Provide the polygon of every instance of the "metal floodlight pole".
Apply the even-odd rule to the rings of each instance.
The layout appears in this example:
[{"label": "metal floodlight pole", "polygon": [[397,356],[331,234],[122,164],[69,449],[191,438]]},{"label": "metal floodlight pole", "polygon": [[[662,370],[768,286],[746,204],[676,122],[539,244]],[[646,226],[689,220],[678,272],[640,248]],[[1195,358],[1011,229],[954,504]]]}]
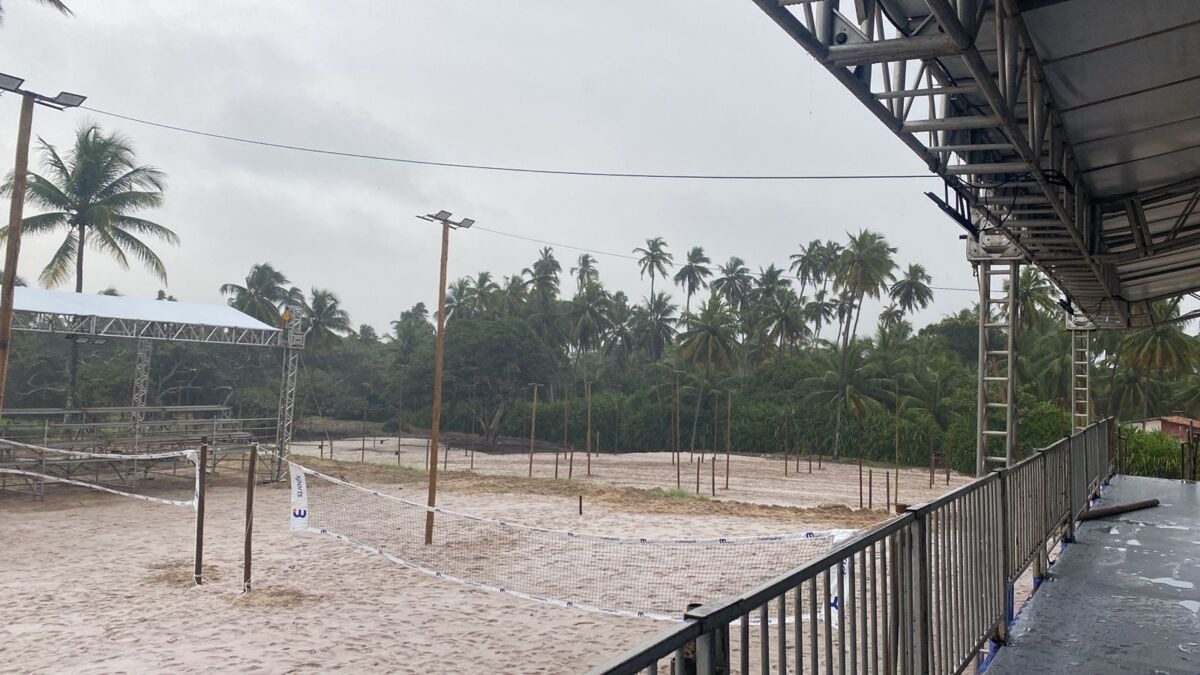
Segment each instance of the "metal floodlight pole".
[{"label": "metal floodlight pole", "polygon": [[440,426],[445,325],[446,286],[449,236],[450,229],[465,229],[474,224],[474,220],[465,218],[457,222],[450,220],[451,213],[443,210],[437,213],[416,217],[426,221],[439,223],[442,227],[442,235],[438,297],[437,330],[435,344],[434,373],[431,431],[428,462],[429,469],[428,494],[424,541],[426,545],[432,545],[434,518],[434,509],[436,505],[437,453],[438,437]]},{"label": "metal floodlight pole", "polygon": [[23,78],[0,73],[0,90],[20,95],[22,100],[19,119],[8,227],[6,240],[5,265],[0,283],[0,412],[4,405],[14,304],[14,291],[20,252],[25,194],[27,186],[29,145],[32,126],[33,107],[35,103],[58,110],[80,105],[87,97],[62,91],[54,99],[22,88]]}]

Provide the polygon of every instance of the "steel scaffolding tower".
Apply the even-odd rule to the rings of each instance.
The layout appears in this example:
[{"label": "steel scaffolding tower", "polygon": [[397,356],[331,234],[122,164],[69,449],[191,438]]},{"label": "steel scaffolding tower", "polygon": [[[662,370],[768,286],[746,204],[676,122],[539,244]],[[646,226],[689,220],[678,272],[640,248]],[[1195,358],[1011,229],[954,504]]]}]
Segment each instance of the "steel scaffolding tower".
[{"label": "steel scaffolding tower", "polygon": [[1081,317],[1067,316],[1066,328],[1072,334],[1071,374],[1071,415],[1072,429],[1076,431],[1089,426],[1091,405],[1090,392],[1090,367],[1091,363],[1090,340],[1095,325]]},{"label": "steel scaffolding tower", "polygon": [[[1001,235],[984,232],[977,240],[968,240],[967,255],[975,267],[979,291],[979,316],[977,407],[977,475],[982,476],[990,470],[989,465],[1011,466],[1016,458],[1016,433],[1017,337],[1019,273],[1023,255]],[[990,455],[991,439],[1002,439],[1003,456]],[[1004,411],[999,420],[994,411]]]},{"label": "steel scaffolding tower", "polygon": [[304,346],[305,334],[302,324],[302,318],[297,308],[287,307],[282,315],[285,322],[284,352],[277,426],[277,453],[274,463],[274,480],[280,480],[282,473],[282,459],[287,456],[293,433],[295,398],[299,355]]},{"label": "steel scaffolding tower", "polygon": [[140,443],[141,431],[144,414],[141,410],[146,404],[152,352],[152,341],[144,339],[137,339],[135,370],[131,406],[137,410],[133,416],[133,439],[134,451],[136,452]]}]

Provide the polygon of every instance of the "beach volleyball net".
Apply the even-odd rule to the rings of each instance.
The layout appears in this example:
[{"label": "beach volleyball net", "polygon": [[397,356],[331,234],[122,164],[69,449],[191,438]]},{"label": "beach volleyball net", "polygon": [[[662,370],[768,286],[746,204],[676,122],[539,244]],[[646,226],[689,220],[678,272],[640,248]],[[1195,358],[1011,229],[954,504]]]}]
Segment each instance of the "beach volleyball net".
[{"label": "beach volleyball net", "polygon": [[38,498],[44,497],[46,485],[50,484],[78,487],[173,506],[196,507],[200,476],[197,451],[189,450],[149,453],[98,453],[42,446],[0,439],[0,494],[26,494]]},{"label": "beach volleyball net", "polygon": [[292,497],[292,530],[323,534],[382,556],[407,568],[479,589],[503,593],[534,601],[623,616],[677,621],[687,604],[733,595],[829,552],[836,540],[849,536],[850,531],[799,532],[779,535],[689,539],[606,536],[531,526],[440,508],[432,509],[435,520],[432,544],[424,544],[427,506],[357,485],[289,462]]}]

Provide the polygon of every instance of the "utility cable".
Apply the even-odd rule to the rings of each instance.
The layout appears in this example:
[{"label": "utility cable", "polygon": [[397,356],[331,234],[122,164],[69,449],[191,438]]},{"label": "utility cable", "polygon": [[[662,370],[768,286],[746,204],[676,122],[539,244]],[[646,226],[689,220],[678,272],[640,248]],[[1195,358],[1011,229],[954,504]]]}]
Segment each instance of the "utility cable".
[{"label": "utility cable", "polygon": [[554,169],[505,165],[477,164],[417,159],[384,155],[379,155],[269,141],[189,128],[150,120],[85,106],[79,108],[95,113],[166,130],[213,139],[284,150],[330,156],[413,165],[514,173],[584,177],[656,179],[733,181],[813,181],[937,179],[936,175],[928,174],[715,174],[632,172]]}]

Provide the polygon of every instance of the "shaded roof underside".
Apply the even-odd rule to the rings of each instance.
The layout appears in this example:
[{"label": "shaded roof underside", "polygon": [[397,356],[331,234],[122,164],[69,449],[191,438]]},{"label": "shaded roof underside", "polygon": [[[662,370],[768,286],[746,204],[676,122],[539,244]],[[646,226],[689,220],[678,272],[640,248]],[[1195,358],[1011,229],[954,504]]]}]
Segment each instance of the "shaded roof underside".
[{"label": "shaded roof underside", "polygon": [[1029,261],[1041,268],[1081,311],[1101,326],[1117,328],[1143,323],[1144,301],[1200,290],[1200,5],[1186,0],[938,0],[752,0],[827,69],[958,194],[960,222],[971,220],[979,229],[1003,232]]}]

